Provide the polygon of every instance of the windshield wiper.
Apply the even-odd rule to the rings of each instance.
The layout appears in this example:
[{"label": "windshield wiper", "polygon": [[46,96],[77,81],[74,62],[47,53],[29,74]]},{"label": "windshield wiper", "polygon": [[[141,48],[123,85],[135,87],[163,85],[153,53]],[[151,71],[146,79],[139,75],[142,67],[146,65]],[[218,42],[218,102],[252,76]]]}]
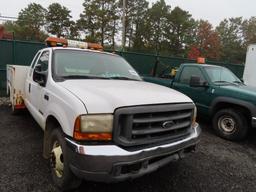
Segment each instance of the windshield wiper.
[{"label": "windshield wiper", "polygon": [[214,81],[214,83],[229,83],[231,82],[225,81]]},{"label": "windshield wiper", "polygon": [[241,84],[245,84],[243,82],[239,81],[233,81],[233,83]]},{"label": "windshield wiper", "polygon": [[61,78],[66,79],[107,79],[109,78],[99,76],[85,75],[69,75],[65,76],[61,76]]},{"label": "windshield wiper", "polygon": [[135,79],[123,76],[115,76],[113,77],[108,77],[111,79],[123,80],[127,80],[140,81],[139,79]]}]

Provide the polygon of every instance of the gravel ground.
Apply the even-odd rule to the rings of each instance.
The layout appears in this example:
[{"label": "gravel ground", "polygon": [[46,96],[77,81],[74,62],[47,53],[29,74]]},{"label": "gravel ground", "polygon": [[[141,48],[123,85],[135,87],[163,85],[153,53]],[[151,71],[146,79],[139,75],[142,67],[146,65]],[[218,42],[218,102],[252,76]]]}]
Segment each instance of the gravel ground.
[{"label": "gravel ground", "polygon": [[[256,131],[252,131],[248,139],[239,143],[235,143],[223,140],[215,136],[212,131],[206,123],[200,122],[203,129],[202,139],[197,152],[186,158],[178,162],[174,162],[163,168],[153,173],[132,181],[128,181],[116,184],[104,184],[88,182],[84,182],[77,191],[100,192],[132,192],[156,192],[179,191],[185,192],[198,191],[255,191],[256,187]],[[6,106],[0,106],[0,149],[1,153],[0,158],[0,192],[20,192],[29,191],[42,192],[47,191],[51,192],[58,191],[52,184],[48,162],[42,158],[42,147],[43,133],[37,124],[27,112],[18,116],[11,116],[10,109]]]}]

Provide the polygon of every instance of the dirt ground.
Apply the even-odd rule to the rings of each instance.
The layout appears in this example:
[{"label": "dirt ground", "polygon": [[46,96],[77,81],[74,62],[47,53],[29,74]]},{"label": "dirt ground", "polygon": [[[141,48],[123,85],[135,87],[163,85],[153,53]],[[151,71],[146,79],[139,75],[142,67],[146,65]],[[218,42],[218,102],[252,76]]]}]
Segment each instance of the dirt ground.
[{"label": "dirt ground", "polygon": [[[216,136],[209,125],[204,122],[200,122],[203,130],[201,142],[197,150],[197,152],[178,162],[174,162],[153,173],[132,181],[128,181],[116,184],[105,184],[88,182],[84,182],[76,191],[101,192],[157,192],[180,191],[184,192],[199,191],[256,191],[256,131],[251,131],[250,135],[245,141],[237,143],[226,141]],[[58,191],[54,186],[51,181],[49,165],[48,161],[42,158],[42,153],[43,133],[39,127],[28,112],[17,116],[11,115],[10,110],[6,105],[1,105],[0,111],[0,192],[7,192],[32,191],[39,192]]]}]

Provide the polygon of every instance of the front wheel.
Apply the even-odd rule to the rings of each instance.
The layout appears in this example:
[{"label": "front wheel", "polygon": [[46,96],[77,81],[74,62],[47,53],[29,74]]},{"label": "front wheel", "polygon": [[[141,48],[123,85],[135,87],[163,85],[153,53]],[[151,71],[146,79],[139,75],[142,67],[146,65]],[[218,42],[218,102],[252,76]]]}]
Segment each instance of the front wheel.
[{"label": "front wheel", "polygon": [[76,188],[80,185],[81,181],[77,178],[75,176],[71,171],[69,167],[69,162],[67,154],[66,145],[62,132],[58,129],[54,129],[51,134],[50,138],[51,150],[50,165],[51,163],[51,172],[54,183],[63,191],[64,191]]},{"label": "front wheel", "polygon": [[249,129],[247,120],[244,115],[244,114],[234,109],[223,109],[215,113],[213,120],[213,127],[219,136],[225,139],[234,141],[241,140],[245,138]]}]

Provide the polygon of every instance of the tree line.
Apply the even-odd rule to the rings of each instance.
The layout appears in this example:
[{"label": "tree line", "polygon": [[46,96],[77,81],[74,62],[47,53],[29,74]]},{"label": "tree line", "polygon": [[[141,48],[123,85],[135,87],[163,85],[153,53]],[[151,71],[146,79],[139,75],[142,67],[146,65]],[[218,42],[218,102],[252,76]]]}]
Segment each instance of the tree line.
[{"label": "tree line", "polygon": [[[241,17],[225,19],[215,27],[206,20],[195,20],[189,12],[178,7],[172,7],[163,0],[159,0],[151,4],[146,0],[127,0],[125,13],[126,17],[125,28],[125,50],[130,51],[151,53],[181,57],[186,57],[193,59],[202,56],[214,60],[222,60],[235,63],[243,63],[245,59],[246,49],[249,44],[256,42],[256,16],[249,19],[244,19]],[[13,22],[8,21],[3,24],[8,31],[13,31],[16,39],[23,40],[29,40],[44,41],[46,37],[50,34],[55,36],[101,43],[106,48],[115,50],[120,48],[122,26],[123,0],[84,0],[83,5],[83,11],[80,15],[80,18],[76,21],[72,19],[71,12],[68,8],[57,3],[52,3],[46,8],[39,4],[31,3],[19,12],[17,21]]]}]

